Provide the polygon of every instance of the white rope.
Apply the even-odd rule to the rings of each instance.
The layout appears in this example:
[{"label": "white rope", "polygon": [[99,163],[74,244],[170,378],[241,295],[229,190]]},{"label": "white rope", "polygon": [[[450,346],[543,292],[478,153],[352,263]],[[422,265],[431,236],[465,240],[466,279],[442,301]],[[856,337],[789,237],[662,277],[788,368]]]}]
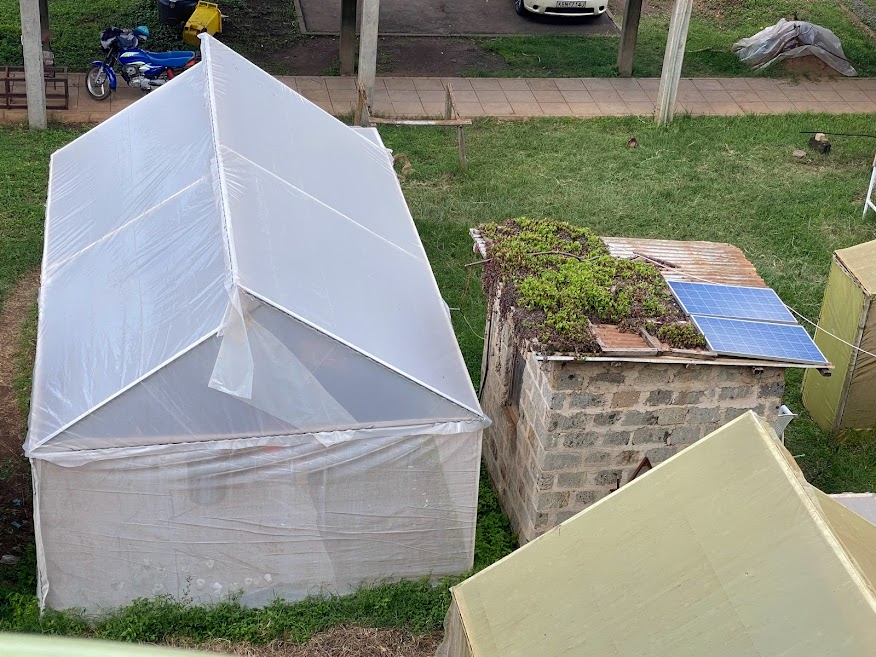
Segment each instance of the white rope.
[{"label": "white rope", "polygon": [[[792,313],[814,327],[818,331],[820,331],[827,335],[859,352],[876,359],[876,354],[863,349],[839,337],[828,331],[783,302],[783,305]],[[686,277],[696,279],[710,284],[721,285],[721,284],[699,276],[688,273],[677,267],[673,268],[666,265],[643,254],[636,254],[641,257],[652,262],[658,266],[671,271],[678,271]]]},{"label": "white rope", "polygon": [[815,327],[817,331],[820,331],[842,343],[853,348],[857,351],[876,359],[876,354],[873,353],[856,346],[833,334],[823,328],[786,304],[785,305],[788,310],[806,322]]}]

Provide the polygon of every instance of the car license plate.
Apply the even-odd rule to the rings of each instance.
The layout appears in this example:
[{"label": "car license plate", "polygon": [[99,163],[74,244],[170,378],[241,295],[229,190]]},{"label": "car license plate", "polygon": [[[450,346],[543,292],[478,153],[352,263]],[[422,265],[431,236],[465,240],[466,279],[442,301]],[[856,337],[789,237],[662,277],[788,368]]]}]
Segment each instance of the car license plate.
[{"label": "car license plate", "polygon": [[586,6],[586,2],[578,0],[558,0],[556,4],[557,8],[583,8]]}]

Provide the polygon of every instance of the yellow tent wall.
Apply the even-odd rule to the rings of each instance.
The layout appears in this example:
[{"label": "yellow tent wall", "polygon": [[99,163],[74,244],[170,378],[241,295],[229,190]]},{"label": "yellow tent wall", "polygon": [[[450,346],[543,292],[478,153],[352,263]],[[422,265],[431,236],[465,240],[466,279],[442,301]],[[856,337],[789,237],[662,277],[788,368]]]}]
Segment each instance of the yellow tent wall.
[{"label": "yellow tent wall", "polygon": [[815,338],[815,342],[835,367],[831,377],[823,377],[813,370],[805,372],[803,387],[803,403],[821,428],[826,430],[863,429],[876,426],[876,360],[832,337],[829,333],[865,351],[876,352],[876,313],[871,312],[873,296],[876,291],[876,240],[853,247],[837,251],[834,255]]},{"label": "yellow tent wall", "polygon": [[795,656],[872,657],[876,641],[876,599],[872,584],[876,571],[876,528],[808,484],[766,423],[748,412],[512,554],[453,588],[445,642],[437,653],[442,657],[761,657]]}]

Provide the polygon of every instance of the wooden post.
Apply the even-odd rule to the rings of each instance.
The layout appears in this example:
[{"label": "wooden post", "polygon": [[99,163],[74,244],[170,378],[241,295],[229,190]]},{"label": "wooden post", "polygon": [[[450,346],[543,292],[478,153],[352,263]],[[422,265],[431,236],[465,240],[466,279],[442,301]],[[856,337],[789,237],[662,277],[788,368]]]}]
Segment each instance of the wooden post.
[{"label": "wooden post", "polygon": [[40,21],[41,27],[41,40],[44,52],[51,50],[51,37],[48,6],[48,0],[39,0]]},{"label": "wooden post", "polygon": [[642,0],[626,0],[626,5],[624,11],[622,30],[618,54],[617,65],[620,77],[630,77],[632,72],[642,5]]},{"label": "wooden post", "polygon": [[368,102],[373,103],[375,98],[374,91],[376,72],[379,14],[379,0],[363,0],[363,8],[360,31],[359,45],[358,82],[363,86]]},{"label": "wooden post", "polygon": [[680,79],[692,6],[692,0],[675,0],[671,18],[658,95],[656,114],[656,121],[658,125],[668,125],[673,120],[678,86]]},{"label": "wooden post", "polygon": [[371,109],[363,86],[361,83],[357,85],[357,103],[354,115],[353,124],[362,127],[369,127],[371,124]]},{"label": "wooden post", "polygon": [[[446,87],[445,119],[450,120],[459,119],[459,114],[457,109],[453,92],[452,86],[449,82]],[[457,126],[457,137],[458,155],[461,168],[467,167],[467,160],[464,133],[464,128],[461,124]]]},{"label": "wooden post", "polygon": [[355,70],[355,57],[357,0],[341,0],[341,16],[339,66],[339,73],[343,76],[350,76],[354,74]]},{"label": "wooden post", "polygon": [[21,18],[22,34],[21,39],[23,50],[29,127],[32,129],[47,129],[47,117],[45,91],[45,83],[40,21],[39,0],[19,0]]}]

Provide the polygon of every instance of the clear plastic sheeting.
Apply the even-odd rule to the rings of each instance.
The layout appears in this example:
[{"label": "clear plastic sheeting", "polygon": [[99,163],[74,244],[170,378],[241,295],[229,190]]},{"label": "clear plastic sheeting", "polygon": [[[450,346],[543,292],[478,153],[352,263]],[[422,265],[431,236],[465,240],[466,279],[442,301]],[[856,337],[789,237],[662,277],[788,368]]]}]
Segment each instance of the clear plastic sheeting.
[{"label": "clear plastic sheeting", "polygon": [[808,22],[780,19],[777,24],[766,28],[751,37],[739,40],[730,48],[743,63],[755,70],[761,70],[779,61],[813,55],[844,76],[856,76],[857,72],[845,57],[840,40],[831,30]]},{"label": "clear plastic sheeting", "polygon": [[[321,591],[345,591],[361,582],[461,572],[471,566],[481,428],[488,424],[477,401],[446,310],[379,133],[352,130],[208,36],[203,36],[203,62],[52,155],[34,385],[26,453],[34,463],[40,586],[44,604],[99,609],[162,592],[209,601],[240,590],[254,604]],[[109,197],[83,193],[98,181]]]},{"label": "clear plastic sheeting", "polygon": [[370,430],[355,439],[326,447],[312,435],[291,436],[256,445],[231,441],[194,445],[187,451],[143,450],[122,459],[93,460],[78,467],[65,467],[34,459],[34,481],[39,492],[40,594],[42,604],[59,609],[75,607],[99,613],[137,598],[168,594],[198,604],[219,602],[236,593],[244,605],[265,605],[280,597],[291,600],[324,593],[347,593],[364,584],[402,578],[441,577],[471,568],[476,510],[479,432],[393,436],[394,431]]}]

